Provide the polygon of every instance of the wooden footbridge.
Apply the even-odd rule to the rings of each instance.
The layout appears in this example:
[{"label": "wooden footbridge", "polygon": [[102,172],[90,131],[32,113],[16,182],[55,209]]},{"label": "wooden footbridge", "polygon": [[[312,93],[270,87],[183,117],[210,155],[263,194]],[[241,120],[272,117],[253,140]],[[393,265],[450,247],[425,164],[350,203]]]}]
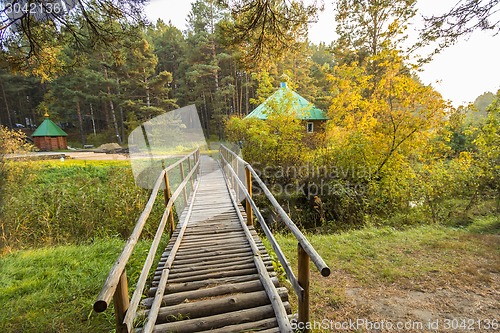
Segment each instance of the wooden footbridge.
[{"label": "wooden footbridge", "polygon": [[[309,322],[309,261],[313,261],[323,276],[329,276],[330,270],[308,241],[283,210],[250,165],[224,146],[220,146],[220,158],[216,160],[195,151],[163,170],[157,180],[149,200],[122,252],[110,272],[102,290],[94,304],[94,311],[105,311],[113,298],[117,332],[293,332],[297,322]],[[162,186],[164,190],[166,207],[133,294],[129,300],[128,283],[125,268]],[[252,198],[252,184],[260,187],[298,241],[298,278],[294,273]],[[292,315],[287,289],[280,286],[270,257],[253,227],[254,220],[259,222],[261,229],[269,240],[298,298],[298,317]],[[152,268],[162,235],[168,231],[171,236],[168,244],[155,269]],[[171,193],[169,174],[178,169],[182,181],[175,191]],[[175,200],[183,200],[185,208],[180,215],[176,225],[174,218],[173,207]],[[240,180],[236,170],[245,168],[244,182]],[[240,196],[245,199],[245,208],[239,202]]]}]

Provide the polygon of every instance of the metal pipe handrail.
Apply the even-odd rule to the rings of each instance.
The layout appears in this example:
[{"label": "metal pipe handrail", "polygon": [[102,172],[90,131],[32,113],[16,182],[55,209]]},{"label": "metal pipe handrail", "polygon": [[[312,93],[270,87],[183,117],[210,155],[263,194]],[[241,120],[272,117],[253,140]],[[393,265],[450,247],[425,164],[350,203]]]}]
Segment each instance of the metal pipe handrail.
[{"label": "metal pipe handrail", "polygon": [[156,181],[149,199],[143,211],[139,217],[132,233],[128,239],[120,255],[113,266],[96,301],[93,306],[94,310],[97,312],[102,312],[107,309],[111,300],[117,289],[119,282],[134,248],[141,234],[147,220],[150,214],[166,173],[184,161],[192,156],[198,156],[199,148],[197,149],[163,170],[161,172]]}]

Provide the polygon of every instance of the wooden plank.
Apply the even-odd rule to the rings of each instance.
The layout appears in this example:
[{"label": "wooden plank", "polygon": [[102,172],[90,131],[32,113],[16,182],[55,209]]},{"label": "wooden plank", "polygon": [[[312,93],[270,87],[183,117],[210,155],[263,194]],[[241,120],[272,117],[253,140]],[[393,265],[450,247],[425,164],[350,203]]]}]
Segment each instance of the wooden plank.
[{"label": "wooden plank", "polygon": [[[250,269],[256,267],[252,262],[248,264],[234,264],[231,266],[226,266],[226,269],[221,269],[221,267],[216,267],[208,266],[208,268],[193,271],[174,273],[170,273],[170,281],[181,278],[188,278],[194,275],[204,275],[213,274],[221,272],[233,271]],[[265,267],[267,271],[273,270],[273,265],[269,265]],[[159,276],[154,276],[152,281],[159,281]]]},{"label": "wooden plank", "polygon": [[[217,262],[212,262],[208,265],[203,263],[198,265],[191,265],[173,266],[171,270],[172,273],[178,273],[189,272],[193,273],[198,272],[202,269],[207,267],[214,268],[222,269],[230,267],[235,264],[233,263],[235,262],[227,260],[228,261]],[[237,261],[239,265],[244,264],[253,263],[253,258],[249,257],[250,258],[245,258]],[[267,266],[272,266],[272,260],[268,259],[263,261]],[[159,270],[155,271],[155,275],[159,274],[162,271]]]},{"label": "wooden plank", "polygon": [[[194,259],[192,262],[186,263],[177,263],[171,268],[176,270],[179,269],[196,269],[199,267],[205,267],[215,265],[225,265],[229,263],[234,264],[234,261],[243,263],[248,259],[253,261],[253,257],[245,256],[237,257],[233,256],[225,259],[212,258],[213,260],[198,261]],[[263,256],[263,260],[267,265],[272,266],[272,259],[267,255]],[[161,270],[159,267],[156,271]]]},{"label": "wooden plank", "polygon": [[210,330],[209,333],[223,333],[246,332],[253,332],[257,331],[260,333],[263,329],[267,329],[274,328],[278,330],[279,333],[279,328],[277,327],[277,323],[276,318],[268,318],[270,319],[265,319],[242,324],[232,325],[226,326],[222,328]]},{"label": "wooden plank", "polygon": [[[182,315],[189,314],[189,319],[208,317],[214,313],[222,314],[223,313],[233,312],[246,309],[253,308],[269,304],[270,303],[265,290],[247,293],[235,294],[224,297],[210,299],[193,302],[184,303],[172,306],[164,307],[160,308],[157,319],[157,323],[163,323],[175,321],[175,319]],[[288,295],[286,288],[279,288],[279,294],[286,300]]]},{"label": "wooden plank", "polygon": [[[200,275],[198,276],[192,276],[183,278],[173,279],[170,280],[171,283],[188,282],[198,281],[206,279],[218,278],[244,275],[255,274],[258,272],[256,268],[252,268],[250,269],[245,269],[232,271],[230,270],[222,272],[218,272]],[[155,284],[153,281],[153,285]]]},{"label": "wooden plank", "polygon": [[[259,274],[251,274],[249,275],[237,276],[217,278],[207,279],[202,281],[198,281],[178,283],[169,283],[166,287],[165,293],[170,294],[201,289],[204,288],[232,283],[238,283],[250,281],[254,281],[259,279]],[[154,296],[157,288],[152,286],[148,292],[148,296]],[[273,281],[277,281],[276,274],[275,272],[271,272],[270,275]]]},{"label": "wooden plank", "polygon": [[[179,304],[184,302],[188,302],[203,298],[239,293],[245,293],[263,290],[262,284],[260,280],[253,280],[249,281],[236,283],[228,283],[211,287],[174,293],[163,296],[162,302],[162,306],[174,305]],[[153,301],[153,297],[143,299],[142,304],[146,307],[150,307]],[[273,282],[277,288],[279,283],[276,277]]]},{"label": "wooden plank", "polygon": [[252,322],[274,317],[274,312],[271,305],[266,305],[249,309],[241,310],[233,314],[231,313],[227,313],[196,319],[190,319],[169,323],[156,325],[155,329],[155,333],[165,333],[170,332],[185,333],[189,333],[216,328],[248,322]]}]

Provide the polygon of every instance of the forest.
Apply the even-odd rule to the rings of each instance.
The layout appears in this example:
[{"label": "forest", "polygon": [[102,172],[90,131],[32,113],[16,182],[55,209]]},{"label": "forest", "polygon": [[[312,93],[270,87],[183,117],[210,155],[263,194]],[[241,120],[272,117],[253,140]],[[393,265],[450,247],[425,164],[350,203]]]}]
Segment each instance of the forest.
[{"label": "forest", "polygon": [[[396,218],[398,224],[449,219],[466,220],[471,209],[486,200],[499,209],[499,107],[498,94],[482,107],[482,117],[475,117],[474,106],[452,108],[432,87],[422,84],[417,77],[420,64],[408,49],[404,48],[408,23],[416,14],[416,1],[402,0],[352,6],[351,1],[338,1],[336,13],[338,39],[330,45],[310,43],[303,32],[305,24],[294,26],[280,20],[272,27],[288,34],[280,36],[272,30],[253,39],[252,31],[244,29],[243,23],[253,19],[258,8],[244,7],[237,14],[222,2],[198,0],[193,3],[184,32],[166,22],[102,21],[103,28],[118,39],[93,41],[90,33],[79,33],[76,45],[70,28],[61,30],[58,40],[35,44],[31,64],[13,61],[17,55],[12,47],[4,49],[2,59],[0,121],[10,127],[34,127],[46,112],[70,133],[69,145],[78,146],[111,142],[125,144],[129,133],[142,122],[181,106],[196,104],[206,138],[244,143],[243,153],[246,159],[262,168],[276,169],[266,178],[272,185],[297,184],[297,188],[307,188],[292,195],[292,205],[307,227],[324,225],[333,220],[335,228],[387,221],[388,216],[404,216]],[[299,121],[285,112],[276,111],[265,123],[242,119],[276,90],[280,82],[286,82],[289,87],[327,113],[330,119],[321,134],[306,135]],[[283,176],[283,170],[308,166],[309,172]],[[276,38],[274,50],[261,41],[262,36]],[[78,20],[75,24],[81,32],[90,28]],[[318,166],[328,170],[327,177],[317,174]],[[246,32],[247,42],[241,37]]]},{"label": "forest", "polygon": [[[192,104],[196,105],[205,135],[211,141],[243,142],[243,155],[250,162],[269,171],[265,178],[273,187],[295,184],[300,191],[281,197],[290,207],[290,214],[304,221],[304,226],[338,228],[382,223],[409,224],[425,221],[455,220],[466,223],[474,209],[488,212],[500,210],[499,94],[486,94],[474,105],[453,108],[434,88],[421,82],[417,74],[429,56],[419,56],[415,50],[439,38],[426,32],[415,46],[407,47],[408,25],[417,14],[416,0],[397,0],[380,2],[343,0],[336,3],[337,39],[329,45],[314,45],[307,39],[307,23],[314,18],[317,8],[297,1],[291,7],[280,1],[234,2],[197,0],[192,3],[185,32],[162,20],[150,24],[143,18],[139,2],[90,1],[80,9],[83,16],[54,17],[50,20],[38,20],[28,15],[18,22],[19,35],[2,30],[2,56],[0,60],[0,123],[11,128],[21,127],[28,135],[47,113],[69,133],[69,145],[75,147],[113,142],[126,146],[128,134],[141,123],[170,110]],[[264,122],[243,118],[279,88],[280,82],[286,82],[288,86],[326,113],[329,119],[321,132],[310,135],[303,130],[303,124],[281,106]],[[464,32],[459,29],[446,38],[455,38]],[[116,12],[107,10],[103,4],[115,6]],[[290,168],[306,170],[292,173]],[[437,17],[428,24],[436,24]]]}]

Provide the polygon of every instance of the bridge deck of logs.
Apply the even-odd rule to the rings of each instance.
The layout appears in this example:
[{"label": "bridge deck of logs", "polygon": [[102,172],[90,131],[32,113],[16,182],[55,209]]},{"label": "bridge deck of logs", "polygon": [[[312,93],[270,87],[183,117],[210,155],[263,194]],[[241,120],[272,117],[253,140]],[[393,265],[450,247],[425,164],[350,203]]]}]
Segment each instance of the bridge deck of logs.
[{"label": "bridge deck of logs", "polygon": [[[153,332],[198,332],[202,331],[219,332],[280,332],[275,312],[271,303],[272,294],[268,294],[254,259],[262,261],[265,272],[276,290],[288,314],[291,313],[287,289],[279,287],[271,259],[257,234],[252,226],[247,227],[249,234],[245,232],[246,215],[242,205],[232,203],[230,188],[227,187],[221,171],[214,160],[202,157],[202,172],[197,190],[190,199],[191,205],[185,209],[154,274],[152,285],[148,293],[150,297],[143,300],[144,314],[148,315],[155,299],[165,265],[169,259],[173,260],[169,271],[168,278],[161,282],[164,291]],[[176,251],[171,251],[180,237],[180,245]],[[260,252],[254,253],[251,245],[252,241]]]}]

